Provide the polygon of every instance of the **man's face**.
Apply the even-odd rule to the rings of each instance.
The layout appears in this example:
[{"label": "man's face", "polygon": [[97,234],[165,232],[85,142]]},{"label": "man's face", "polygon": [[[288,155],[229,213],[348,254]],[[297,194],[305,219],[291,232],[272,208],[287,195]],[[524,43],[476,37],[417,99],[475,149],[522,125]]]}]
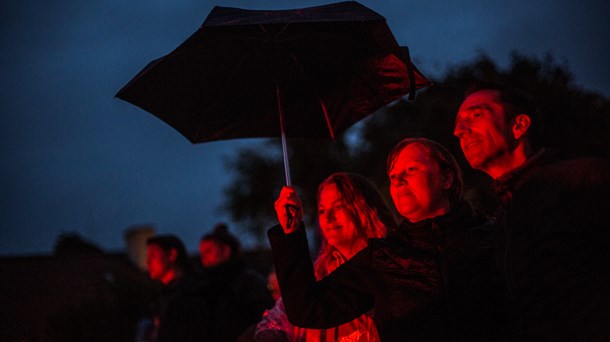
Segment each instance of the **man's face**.
[{"label": "man's face", "polygon": [[220,264],[229,259],[230,255],[230,249],[228,246],[224,246],[212,240],[203,240],[199,246],[200,260],[203,267],[207,268],[216,266]]},{"label": "man's face", "polygon": [[425,147],[418,143],[413,143],[406,146],[398,155],[388,174],[390,181],[390,193],[398,212],[404,217],[414,222],[444,214],[449,211],[449,202],[447,190],[450,186],[450,182],[442,173],[437,163],[433,160]]},{"label": "man's face", "polygon": [[454,135],[459,138],[462,150],[471,167],[488,173],[490,167],[503,163],[505,159],[510,158],[510,153],[515,141],[510,128],[505,122],[505,107],[500,101],[499,92],[494,90],[482,90],[472,94],[466,98],[459,108],[455,124]]},{"label": "man's face", "polygon": [[172,262],[169,257],[168,253],[167,253],[160,247],[153,244],[147,245],[146,256],[147,269],[151,279],[161,281],[163,282],[164,279],[172,268]]}]

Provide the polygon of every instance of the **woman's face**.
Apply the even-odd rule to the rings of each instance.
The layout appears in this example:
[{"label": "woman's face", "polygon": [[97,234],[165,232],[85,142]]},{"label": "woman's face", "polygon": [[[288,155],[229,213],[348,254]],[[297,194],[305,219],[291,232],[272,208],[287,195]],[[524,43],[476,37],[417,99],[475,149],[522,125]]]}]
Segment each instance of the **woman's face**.
[{"label": "woman's face", "polygon": [[452,180],[443,175],[437,163],[431,158],[430,154],[421,143],[410,143],[398,155],[393,166],[389,171],[391,197],[399,213],[410,221],[415,222],[441,215],[449,211],[449,199],[446,191],[451,185]]},{"label": "woman's face", "polygon": [[199,245],[200,261],[204,268],[214,267],[228,260],[230,256],[231,251],[229,247],[220,244],[213,240],[202,240]]},{"label": "woman's face", "polygon": [[323,235],[327,240],[328,244],[340,250],[350,250],[360,239],[355,224],[349,216],[346,210],[346,204],[334,183],[329,183],[322,188],[318,201],[318,218],[320,227]]}]

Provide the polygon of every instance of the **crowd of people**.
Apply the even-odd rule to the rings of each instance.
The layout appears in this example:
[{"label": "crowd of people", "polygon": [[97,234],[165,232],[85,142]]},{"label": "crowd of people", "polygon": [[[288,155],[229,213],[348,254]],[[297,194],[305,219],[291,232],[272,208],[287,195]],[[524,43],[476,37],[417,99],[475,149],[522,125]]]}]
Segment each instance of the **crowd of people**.
[{"label": "crowd of people", "polygon": [[153,236],[147,240],[147,268],[150,278],[162,284],[162,293],[152,307],[150,320],[145,320],[139,325],[136,338],[138,342],[152,341],[236,341],[252,325],[259,321],[264,311],[273,306],[273,300],[264,277],[254,270],[247,267],[244,260],[239,240],[229,232],[226,224],[218,224],[212,232],[203,236],[199,243],[199,263],[189,263],[184,245],[176,236],[170,234]]},{"label": "crowd of people", "polygon": [[237,240],[223,228],[203,237],[200,244],[201,270],[195,279],[184,267],[184,247],[173,237],[152,237],[148,242],[148,268],[151,278],[162,282],[166,288],[152,331],[156,341],[472,341],[610,341],[610,217],[608,205],[610,190],[610,164],[607,159],[588,157],[565,159],[560,153],[545,148],[536,137],[542,125],[532,99],[516,90],[483,83],[472,86],[457,111],[454,133],[470,166],[491,176],[500,205],[493,216],[479,214],[464,197],[462,172],[454,156],[440,143],[421,137],[407,137],[398,143],[388,155],[386,168],[393,207],[386,204],[375,185],[361,175],[347,172],[334,173],[319,185],[317,195],[318,224],[322,238],[318,256],[312,259],[305,230],[303,205],[295,188],[284,186],[274,204],[279,224],[268,230],[274,268],[267,288],[263,277],[244,267]]}]

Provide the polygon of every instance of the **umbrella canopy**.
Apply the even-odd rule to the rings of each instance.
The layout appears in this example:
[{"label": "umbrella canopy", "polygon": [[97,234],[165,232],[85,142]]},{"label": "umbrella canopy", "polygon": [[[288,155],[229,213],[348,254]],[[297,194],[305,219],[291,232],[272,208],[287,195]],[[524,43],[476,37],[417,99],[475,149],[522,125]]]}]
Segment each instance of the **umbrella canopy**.
[{"label": "umbrella canopy", "polygon": [[343,2],[329,5],[291,10],[250,10],[222,7],[215,7],[198,30],[171,53],[150,63],[117,93],[117,97],[136,105],[158,117],[176,129],[193,143],[248,137],[275,137],[285,135],[292,137],[333,137],[386,104],[428,85],[429,81],[414,67],[404,49],[399,46],[382,16],[356,2]]}]

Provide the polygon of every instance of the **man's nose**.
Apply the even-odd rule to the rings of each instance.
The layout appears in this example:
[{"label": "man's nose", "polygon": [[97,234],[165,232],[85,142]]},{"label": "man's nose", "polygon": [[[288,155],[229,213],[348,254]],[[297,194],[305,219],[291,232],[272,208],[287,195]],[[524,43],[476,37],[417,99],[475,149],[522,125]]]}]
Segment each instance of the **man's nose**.
[{"label": "man's nose", "polygon": [[469,130],[467,126],[464,122],[460,121],[456,122],[453,134],[458,138],[460,138],[469,131]]}]

